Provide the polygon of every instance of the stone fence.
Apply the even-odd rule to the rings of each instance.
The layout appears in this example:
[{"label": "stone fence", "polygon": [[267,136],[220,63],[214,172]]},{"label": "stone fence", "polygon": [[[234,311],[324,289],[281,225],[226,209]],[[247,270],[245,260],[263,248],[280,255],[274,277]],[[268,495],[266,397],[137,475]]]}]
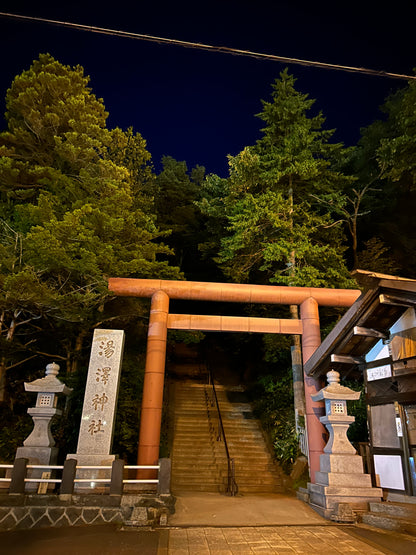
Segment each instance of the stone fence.
[{"label": "stone fence", "polygon": [[[158,468],[158,480],[123,480],[124,462],[118,459],[113,462],[109,478],[95,480],[97,488],[85,494],[85,483],[92,480],[76,478],[77,469],[85,472],[85,467],[78,467],[74,459],[68,459],[62,467],[53,467],[62,469],[62,478],[27,478],[31,465],[27,465],[27,459],[16,459],[9,478],[1,478],[3,483],[9,482],[9,492],[0,494],[0,531],[8,530],[45,527],[76,526],[80,525],[114,523],[124,526],[145,526],[166,525],[168,514],[174,512],[175,499],[170,495],[170,459],[160,459]],[[27,493],[28,486],[34,482],[45,484],[44,493]],[[49,488],[57,487],[57,493],[47,493]],[[146,483],[153,486],[154,491],[150,492]],[[103,486],[105,481],[109,487],[107,492]],[[126,484],[132,484],[126,492]],[[4,468],[12,465],[0,465]],[[97,489],[102,493],[96,494]]]}]

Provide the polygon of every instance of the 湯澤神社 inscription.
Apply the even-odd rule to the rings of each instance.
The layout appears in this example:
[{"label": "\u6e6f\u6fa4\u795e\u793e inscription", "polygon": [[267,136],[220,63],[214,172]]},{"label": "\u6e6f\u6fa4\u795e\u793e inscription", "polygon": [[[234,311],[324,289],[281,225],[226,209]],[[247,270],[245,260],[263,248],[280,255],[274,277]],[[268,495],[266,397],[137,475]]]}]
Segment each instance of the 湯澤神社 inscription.
[{"label": "\u6e6f\u6fa4\u795e\u793e inscription", "polygon": [[97,455],[110,454],[114,425],[124,340],[124,330],[108,330],[96,329],[94,333],[88,372],[80,429],[77,451],[78,455]]}]

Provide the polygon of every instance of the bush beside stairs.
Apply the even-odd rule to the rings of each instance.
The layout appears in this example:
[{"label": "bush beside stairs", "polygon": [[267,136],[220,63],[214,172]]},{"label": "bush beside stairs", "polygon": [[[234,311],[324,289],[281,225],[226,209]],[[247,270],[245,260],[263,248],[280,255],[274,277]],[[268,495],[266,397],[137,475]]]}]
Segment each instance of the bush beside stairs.
[{"label": "bush beside stairs", "polygon": [[[226,493],[227,480],[227,460],[223,441],[217,441],[218,423],[216,407],[212,403],[212,386],[187,380],[179,380],[171,382],[174,422],[172,452],[172,493],[193,491]],[[230,455],[235,461],[236,480],[240,494],[283,492],[283,474],[278,465],[274,463],[265,441],[259,422],[253,417],[249,403],[239,400],[239,394],[243,392],[241,387],[215,385]]]}]

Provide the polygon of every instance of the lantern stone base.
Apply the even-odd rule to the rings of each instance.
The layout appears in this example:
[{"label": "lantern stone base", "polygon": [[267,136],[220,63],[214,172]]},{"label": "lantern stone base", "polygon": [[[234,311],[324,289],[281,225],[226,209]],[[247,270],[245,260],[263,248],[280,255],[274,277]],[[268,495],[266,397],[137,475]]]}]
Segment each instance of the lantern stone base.
[{"label": "lantern stone base", "polygon": [[[77,470],[76,479],[88,479],[88,482],[76,482],[74,486],[74,491],[78,493],[87,493],[93,490],[96,492],[104,491],[108,490],[110,483],[109,481],[101,484],[95,480],[103,479],[110,480],[111,476],[111,469],[89,469]],[[68,454],[66,458],[69,459],[77,459],[77,466],[111,466],[113,462],[119,456],[108,454]]]},{"label": "lantern stone base", "polygon": [[[28,459],[28,465],[57,465],[58,448],[54,447],[25,446],[23,447],[19,447],[16,452],[16,458],[24,458]],[[28,469],[27,476],[29,478],[41,478],[42,474],[46,470],[38,469]],[[27,482],[25,488],[26,492],[33,492],[38,490],[39,483],[33,482]],[[53,489],[53,484],[49,487]]]},{"label": "lantern stone base", "polygon": [[382,497],[382,489],[372,487],[370,475],[363,472],[362,458],[356,454],[323,454],[320,458],[320,471],[315,474],[316,484],[308,483],[309,502],[310,506],[325,518],[330,518],[337,513],[339,504],[349,504],[355,512],[367,511],[369,502],[380,501]]}]

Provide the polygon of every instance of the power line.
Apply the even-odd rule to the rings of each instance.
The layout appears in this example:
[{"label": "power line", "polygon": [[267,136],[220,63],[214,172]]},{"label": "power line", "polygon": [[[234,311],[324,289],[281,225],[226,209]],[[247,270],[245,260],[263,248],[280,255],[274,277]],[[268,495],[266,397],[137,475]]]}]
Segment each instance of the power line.
[{"label": "power line", "polygon": [[305,66],[342,71],[404,80],[416,80],[416,76],[394,73],[381,70],[375,70],[366,68],[340,65],[288,57],[280,56],[221,46],[210,45],[202,43],[198,43],[160,37],[149,35],[85,25],[37,17],[0,12],[0,16],[23,20],[35,21],[59,26],[63,26],[83,31],[88,31],[94,33],[146,41],[208,51],[249,57],[264,60],[274,61]]}]

